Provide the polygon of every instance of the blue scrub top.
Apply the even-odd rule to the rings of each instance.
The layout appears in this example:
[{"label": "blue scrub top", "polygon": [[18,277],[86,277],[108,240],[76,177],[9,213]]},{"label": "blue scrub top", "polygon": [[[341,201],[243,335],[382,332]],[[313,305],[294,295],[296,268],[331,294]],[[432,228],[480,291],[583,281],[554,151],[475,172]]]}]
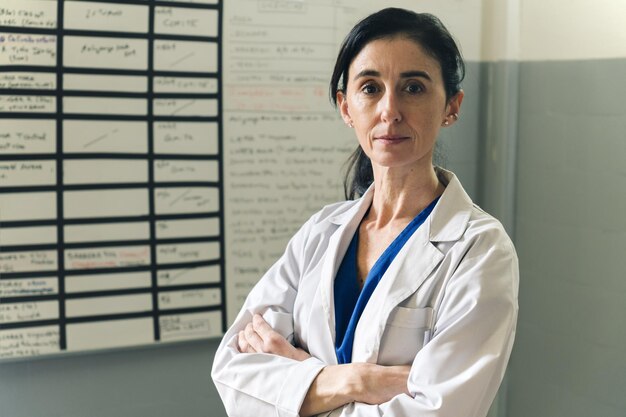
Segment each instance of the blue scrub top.
[{"label": "blue scrub top", "polygon": [[334,283],[335,331],[336,336],[335,343],[336,354],[339,364],[351,363],[354,336],[357,324],[366,305],[380,280],[395,257],[415,231],[420,227],[432,211],[439,198],[437,198],[415,217],[386,249],[376,262],[366,277],[365,283],[361,292],[358,284],[357,267],[358,227],[339,268]]}]

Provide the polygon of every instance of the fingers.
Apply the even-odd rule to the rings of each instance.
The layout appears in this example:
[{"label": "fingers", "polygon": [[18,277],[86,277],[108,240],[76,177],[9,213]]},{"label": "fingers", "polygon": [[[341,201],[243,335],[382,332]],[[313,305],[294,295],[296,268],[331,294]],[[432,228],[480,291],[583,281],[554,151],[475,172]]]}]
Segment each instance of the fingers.
[{"label": "fingers", "polygon": [[239,331],[238,335],[237,346],[240,352],[243,353],[254,353],[249,349],[251,349],[247,341],[245,336],[244,331]]},{"label": "fingers", "polygon": [[297,354],[296,349],[279,333],[272,328],[264,319],[261,315],[257,314],[253,316],[253,325],[254,329],[263,342],[262,346],[263,352],[270,353],[294,359]]},{"label": "fingers", "polygon": [[253,324],[254,329],[262,339],[268,339],[274,335],[271,334],[276,333],[272,327],[265,321],[261,315],[255,314],[253,317],[252,326]]},{"label": "fingers", "polygon": [[248,323],[244,330],[244,335],[248,344],[253,348],[255,352],[264,352],[264,341],[257,332],[254,327],[252,323]]},{"label": "fingers", "polygon": [[255,314],[251,323],[248,323],[244,329],[238,333],[238,348],[241,353],[266,353],[273,354],[300,361],[305,360],[311,356],[305,351],[294,347],[279,333],[274,330],[259,314]]},{"label": "fingers", "polygon": [[282,356],[291,358],[295,352],[295,348],[280,334],[273,329],[263,318],[262,315],[254,314],[252,324],[256,334],[262,339],[262,343],[260,346],[263,352],[275,354]]},{"label": "fingers", "polygon": [[238,332],[237,346],[240,352],[245,353],[250,353],[263,352],[263,342],[253,329],[252,325],[253,324],[249,323],[244,330]]},{"label": "fingers", "polygon": [[238,333],[237,346],[240,352],[245,353],[267,352],[267,350],[264,346],[265,341],[259,333],[256,327],[260,326],[262,332],[267,338],[271,338],[275,332],[260,315],[255,314],[252,323],[248,323],[244,329]]}]

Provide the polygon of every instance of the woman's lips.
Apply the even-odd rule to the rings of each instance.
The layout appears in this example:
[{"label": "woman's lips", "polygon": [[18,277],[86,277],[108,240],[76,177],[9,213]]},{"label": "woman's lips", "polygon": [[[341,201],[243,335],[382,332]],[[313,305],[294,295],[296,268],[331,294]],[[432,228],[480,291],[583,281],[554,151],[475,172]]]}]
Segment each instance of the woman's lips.
[{"label": "woman's lips", "polygon": [[385,144],[393,144],[400,143],[410,138],[406,136],[396,135],[383,135],[381,136],[375,137],[375,140],[381,142]]}]

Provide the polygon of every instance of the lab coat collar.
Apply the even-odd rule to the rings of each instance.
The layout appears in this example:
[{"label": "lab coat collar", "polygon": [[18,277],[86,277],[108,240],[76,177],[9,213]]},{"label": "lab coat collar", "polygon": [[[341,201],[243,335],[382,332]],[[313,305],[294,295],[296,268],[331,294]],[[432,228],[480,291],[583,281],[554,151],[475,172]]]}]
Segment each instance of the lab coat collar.
[{"label": "lab coat collar", "polygon": [[[359,222],[363,218],[365,213],[370,206],[373,198],[374,188],[373,182],[359,199],[353,201],[353,204],[344,212],[334,216],[328,220],[332,223],[340,226],[349,222],[355,218],[359,218]],[[361,216],[357,216],[357,214],[362,214]]]},{"label": "lab coat collar", "polygon": [[440,180],[447,181],[446,188],[439,201],[430,216],[430,221],[426,224],[429,228],[429,240],[432,242],[446,242],[459,240],[463,235],[467,227],[473,207],[473,202],[462,186],[455,174],[442,168],[435,167]]},{"label": "lab coat collar", "polygon": [[[372,295],[363,312],[356,329],[353,350],[353,362],[376,362],[381,338],[387,319],[393,308],[417,290],[443,259],[443,255],[432,242],[452,241],[460,239],[467,227],[473,203],[462,187],[456,176],[451,172],[436,167],[439,178],[446,184],[446,189],[428,219],[412,236],[389,267],[383,278]],[[326,282],[322,283],[322,303],[325,311],[331,339],[335,339],[334,328],[333,285],[338,262],[343,256],[351,238],[372,201],[374,189],[371,185],[361,198],[341,213],[329,220],[340,227],[329,243],[329,249],[334,255],[327,260],[323,276]],[[336,364],[334,352],[327,359]]]},{"label": "lab coat collar", "polygon": [[[465,191],[455,174],[438,166],[435,169],[439,177],[447,186],[425,225],[427,229],[430,242],[438,242],[455,241],[461,238],[466,229],[472,211],[473,203],[471,199]],[[356,218],[362,219],[364,213],[371,204],[373,198],[374,188],[373,183],[366,191],[361,198],[357,200],[345,211],[328,220],[337,225],[342,225]]]}]

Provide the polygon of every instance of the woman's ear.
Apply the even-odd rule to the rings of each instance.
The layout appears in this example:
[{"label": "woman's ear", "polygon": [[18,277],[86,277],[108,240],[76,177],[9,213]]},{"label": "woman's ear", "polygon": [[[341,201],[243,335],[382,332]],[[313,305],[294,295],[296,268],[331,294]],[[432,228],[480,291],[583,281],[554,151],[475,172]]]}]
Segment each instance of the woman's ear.
[{"label": "woman's ear", "polygon": [[341,116],[344,121],[348,126],[352,127],[352,119],[349,113],[348,105],[346,97],[342,90],[338,90],[336,94],[337,104],[340,111]]},{"label": "woman's ear", "polygon": [[459,115],[461,106],[464,96],[464,92],[461,88],[448,102],[446,114],[450,114],[448,115],[454,114]]}]

